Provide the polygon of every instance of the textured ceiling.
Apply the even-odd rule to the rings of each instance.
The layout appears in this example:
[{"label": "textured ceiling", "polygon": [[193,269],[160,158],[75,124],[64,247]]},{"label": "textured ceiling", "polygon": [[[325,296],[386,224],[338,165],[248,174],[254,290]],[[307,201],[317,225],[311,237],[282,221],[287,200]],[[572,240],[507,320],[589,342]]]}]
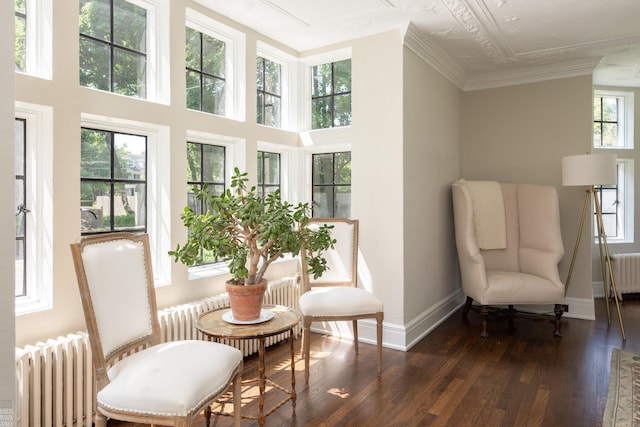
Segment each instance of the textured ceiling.
[{"label": "textured ceiling", "polygon": [[463,81],[515,74],[532,73],[542,69],[547,73],[570,68],[591,67],[601,62],[594,74],[594,83],[603,85],[640,87],[640,0],[326,0],[320,1],[300,0],[195,0],[200,4],[298,51],[303,52],[342,41],[395,29],[410,30],[420,43],[443,54],[448,69],[455,69]]}]

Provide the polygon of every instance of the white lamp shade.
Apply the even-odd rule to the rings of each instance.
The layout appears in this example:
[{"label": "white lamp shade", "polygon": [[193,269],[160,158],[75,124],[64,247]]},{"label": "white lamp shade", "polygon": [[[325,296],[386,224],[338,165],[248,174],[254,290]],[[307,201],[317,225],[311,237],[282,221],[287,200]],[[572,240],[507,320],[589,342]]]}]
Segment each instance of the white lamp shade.
[{"label": "white lamp shade", "polygon": [[613,185],[617,183],[617,158],[616,154],[602,153],[590,154],[567,156],[562,158],[562,172],[563,186],[581,186],[604,185]]}]

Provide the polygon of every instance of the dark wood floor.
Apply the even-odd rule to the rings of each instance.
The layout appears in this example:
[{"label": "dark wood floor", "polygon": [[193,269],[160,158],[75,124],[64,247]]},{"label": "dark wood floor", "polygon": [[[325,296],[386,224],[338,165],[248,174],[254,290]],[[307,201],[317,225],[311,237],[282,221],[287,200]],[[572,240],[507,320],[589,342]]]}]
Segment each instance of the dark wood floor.
[{"label": "dark wood floor", "polygon": [[[625,301],[622,310],[627,340],[623,342],[614,306],[611,325],[607,326],[605,300],[596,300],[596,321],[563,318],[563,338],[554,338],[552,323],[517,320],[511,324],[503,318],[490,323],[490,338],[480,339],[479,314],[471,311],[468,324],[463,321],[458,311],[408,352],[385,349],[383,353],[383,374],[379,379],[376,375],[375,346],[360,344],[360,355],[356,358],[350,341],[313,334],[311,376],[308,386],[303,385],[303,362],[296,362],[298,397],[294,412],[290,402],[267,417],[266,426],[493,426],[600,426],[606,401],[612,349],[621,348],[640,353],[640,299]],[[287,384],[290,378],[288,345],[280,344],[267,349],[268,375],[281,384]],[[251,357],[246,362],[245,377],[256,374],[255,358]],[[214,426],[232,426],[231,418],[217,416],[213,422]],[[251,413],[257,405],[248,401],[245,410]],[[243,420],[243,426],[258,426],[257,421]],[[109,422],[109,427],[131,425]],[[275,390],[270,397],[281,397]]]}]

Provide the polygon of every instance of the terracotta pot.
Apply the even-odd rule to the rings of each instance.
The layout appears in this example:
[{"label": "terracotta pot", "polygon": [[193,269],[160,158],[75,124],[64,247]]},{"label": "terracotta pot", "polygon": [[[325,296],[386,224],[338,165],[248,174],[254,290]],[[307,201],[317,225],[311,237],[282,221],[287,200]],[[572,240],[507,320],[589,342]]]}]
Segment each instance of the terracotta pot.
[{"label": "terracotta pot", "polygon": [[226,290],[229,296],[232,314],[235,320],[246,321],[254,320],[259,318],[267,285],[267,280],[263,279],[260,284],[244,285],[236,285],[228,281],[226,283]]}]

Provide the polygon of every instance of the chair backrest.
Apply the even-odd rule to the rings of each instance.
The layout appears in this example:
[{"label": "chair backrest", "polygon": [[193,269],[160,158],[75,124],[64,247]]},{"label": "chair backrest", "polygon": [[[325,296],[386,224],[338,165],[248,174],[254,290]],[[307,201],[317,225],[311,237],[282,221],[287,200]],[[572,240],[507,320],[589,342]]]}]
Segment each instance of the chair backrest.
[{"label": "chair backrest", "polygon": [[98,383],[100,389],[109,382],[105,372],[111,364],[132,349],[142,346],[154,345],[160,342],[160,335],[148,238],[148,234],[118,233],[107,234],[85,237],[71,247],[81,299],[90,339]]},{"label": "chair backrest", "polygon": [[358,241],[358,220],[343,218],[312,218],[308,226],[312,228],[318,228],[324,224],[332,225],[331,234],[332,238],[336,240],[335,247],[324,252],[323,256],[327,261],[328,270],[326,270],[320,278],[315,279],[307,273],[307,266],[304,261],[305,253],[302,253],[302,267],[303,291],[308,291],[311,287],[332,286],[357,286],[357,263]]}]

